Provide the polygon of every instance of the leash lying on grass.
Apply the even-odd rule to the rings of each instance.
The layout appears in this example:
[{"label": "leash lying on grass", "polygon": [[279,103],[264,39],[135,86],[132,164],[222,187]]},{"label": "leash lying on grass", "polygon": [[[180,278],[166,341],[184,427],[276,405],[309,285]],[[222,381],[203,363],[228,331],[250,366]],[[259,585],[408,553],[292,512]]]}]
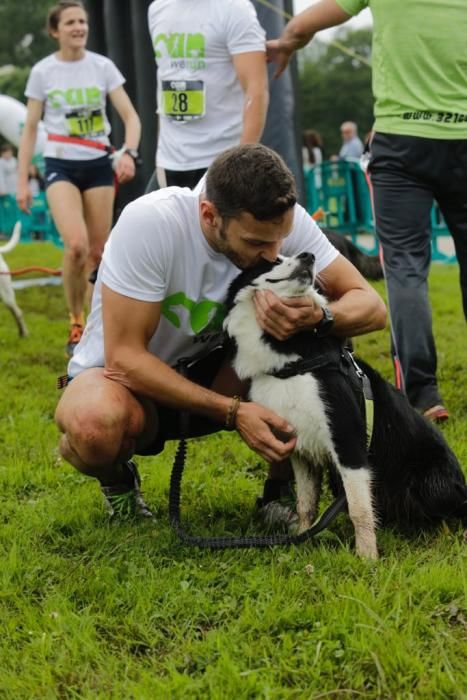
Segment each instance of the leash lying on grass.
[{"label": "leash lying on grass", "polygon": [[315,536],[329,526],[334,519],[339,513],[347,510],[347,503],[345,494],[340,494],[323,513],[317,522],[306,531],[298,535],[291,535],[281,534],[262,536],[247,536],[229,537],[225,536],[211,537],[206,537],[188,534],[182,527],[180,514],[181,484],[187,449],[186,441],[183,437],[179,442],[172,469],[169,493],[169,520],[173,529],[182,542],[187,545],[211,549],[248,548],[265,548],[280,545],[285,546],[301,544]]}]

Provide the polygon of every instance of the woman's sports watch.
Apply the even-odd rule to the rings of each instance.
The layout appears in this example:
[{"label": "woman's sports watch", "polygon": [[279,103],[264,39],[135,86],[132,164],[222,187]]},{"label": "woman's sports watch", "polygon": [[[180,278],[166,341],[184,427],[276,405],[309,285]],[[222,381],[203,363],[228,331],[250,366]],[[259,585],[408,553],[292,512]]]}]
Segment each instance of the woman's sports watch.
[{"label": "woman's sports watch", "polygon": [[132,148],[127,147],[123,152],[123,154],[127,154],[131,157],[132,157],[136,164],[139,160],[139,154],[137,150]]},{"label": "woman's sports watch", "polygon": [[315,336],[320,338],[325,337],[330,334],[331,331],[334,324],[334,318],[330,308],[325,306],[326,307],[322,307],[323,315],[322,319],[314,326],[314,332]]}]

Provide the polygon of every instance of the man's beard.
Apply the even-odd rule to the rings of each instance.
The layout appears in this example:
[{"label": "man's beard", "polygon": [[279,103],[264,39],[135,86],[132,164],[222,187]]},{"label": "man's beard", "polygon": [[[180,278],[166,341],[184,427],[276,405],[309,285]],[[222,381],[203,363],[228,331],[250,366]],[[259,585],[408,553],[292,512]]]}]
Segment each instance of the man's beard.
[{"label": "man's beard", "polygon": [[233,250],[229,242],[227,234],[227,224],[223,219],[218,234],[218,247],[220,252],[231,262],[237,267],[242,270],[248,267],[244,260]]}]

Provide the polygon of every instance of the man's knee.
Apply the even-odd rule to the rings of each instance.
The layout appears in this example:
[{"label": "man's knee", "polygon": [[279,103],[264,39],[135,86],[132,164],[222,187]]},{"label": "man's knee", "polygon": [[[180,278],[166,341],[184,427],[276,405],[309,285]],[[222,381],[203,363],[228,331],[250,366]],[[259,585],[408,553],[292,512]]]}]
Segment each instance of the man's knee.
[{"label": "man's knee", "polygon": [[65,434],[66,440],[62,440],[60,448],[63,457],[74,464],[69,454],[69,450],[85,464],[107,465],[119,458],[122,451],[129,452],[134,444],[135,438],[142,428],[144,422],[133,415],[129,406],[122,402],[108,402],[109,405],[104,409],[101,403],[93,405],[91,401],[77,405],[67,400],[64,396],[58,406],[55,415],[56,422],[60,430]]},{"label": "man's knee", "polygon": [[125,428],[126,424],[123,415],[114,415],[100,413],[91,409],[83,415],[75,414],[69,420],[64,422],[64,431],[68,442],[83,462],[101,465],[112,463],[118,456],[125,438]]}]

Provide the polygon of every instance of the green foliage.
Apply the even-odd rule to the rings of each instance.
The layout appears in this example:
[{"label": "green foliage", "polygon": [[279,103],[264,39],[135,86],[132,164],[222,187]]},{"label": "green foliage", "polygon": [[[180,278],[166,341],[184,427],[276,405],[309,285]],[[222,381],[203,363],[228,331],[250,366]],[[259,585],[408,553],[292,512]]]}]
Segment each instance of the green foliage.
[{"label": "green foliage", "polygon": [[55,45],[49,37],[45,28],[47,12],[48,8],[54,4],[52,0],[23,0],[19,2],[15,0],[3,0],[0,4],[0,66],[10,64],[20,67],[29,67],[52,51]]},{"label": "green foliage", "polygon": [[25,99],[24,93],[27,80],[31,68],[25,67],[23,68],[16,68],[11,71],[0,76],[0,95],[7,95],[16,99],[24,103]]},{"label": "green foliage", "polygon": [[[348,56],[334,46],[320,43],[316,40],[301,56],[300,83],[300,104],[303,129],[316,129],[323,136],[325,157],[329,157],[339,151],[342,142],[339,128],[342,122],[348,120],[357,122],[361,139],[371,130],[373,119],[373,100],[371,88],[371,69],[366,65]],[[338,41],[368,59],[371,54],[371,31],[359,30],[337,35]]]},{"label": "green foliage", "polygon": [[[146,499],[158,517],[154,524],[108,524],[96,484],[59,459],[56,449],[59,434],[52,419],[59,393],[55,387],[56,376],[64,373],[67,320],[61,287],[39,287],[16,292],[32,335],[19,340],[11,314],[0,304],[0,357],[2,396],[0,430],[0,615],[0,696],[6,700],[70,698],[150,700],[154,698],[281,699],[365,697],[424,700],[466,698],[465,645],[467,622],[465,603],[465,548],[461,531],[445,527],[408,539],[390,530],[379,532],[380,560],[374,563],[359,560],[353,552],[352,527],[343,515],[312,544],[285,549],[208,552],[181,547],[169,529],[167,515],[167,493],[174,447],[171,443],[160,457],[139,459]],[[255,532],[252,509],[267,469],[233,433],[223,434],[191,442],[182,493],[182,514],[191,531],[218,534]],[[457,268],[434,264],[430,278],[435,328],[438,341],[441,390],[453,416],[443,431],[463,463],[467,465],[467,406],[462,374],[466,365],[459,353],[465,346],[465,326],[461,313]],[[11,269],[34,264],[59,267],[62,253],[48,243],[22,244],[7,256]],[[381,332],[357,339],[358,352],[390,378],[389,333]]]}]

